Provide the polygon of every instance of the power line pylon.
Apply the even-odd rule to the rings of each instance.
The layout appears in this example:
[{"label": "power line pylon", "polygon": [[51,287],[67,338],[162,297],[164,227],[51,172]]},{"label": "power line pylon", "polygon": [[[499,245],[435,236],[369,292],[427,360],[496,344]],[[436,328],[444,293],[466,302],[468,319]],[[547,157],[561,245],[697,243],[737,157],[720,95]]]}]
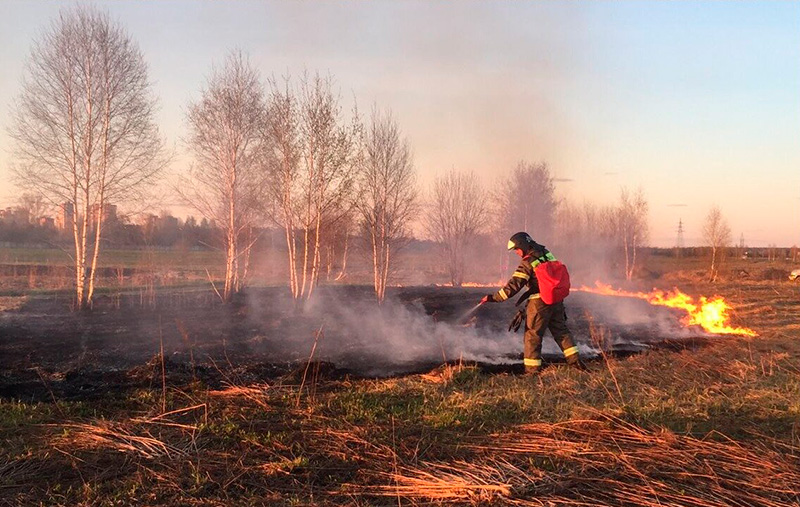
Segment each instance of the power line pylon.
[{"label": "power line pylon", "polygon": [[679,219],[679,222],[677,230],[676,246],[675,249],[676,257],[681,257],[681,251],[684,247],[684,229],[682,219]]}]

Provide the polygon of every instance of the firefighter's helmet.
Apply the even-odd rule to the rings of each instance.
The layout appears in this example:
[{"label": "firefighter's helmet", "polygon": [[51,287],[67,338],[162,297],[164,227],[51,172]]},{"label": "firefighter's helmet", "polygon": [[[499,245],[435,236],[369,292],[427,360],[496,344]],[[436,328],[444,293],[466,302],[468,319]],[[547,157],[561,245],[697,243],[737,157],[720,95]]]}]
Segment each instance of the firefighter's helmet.
[{"label": "firefighter's helmet", "polygon": [[535,241],[531,238],[529,234],[525,232],[518,232],[511,236],[508,242],[508,250],[512,250],[519,249],[526,253],[533,249],[537,245]]}]

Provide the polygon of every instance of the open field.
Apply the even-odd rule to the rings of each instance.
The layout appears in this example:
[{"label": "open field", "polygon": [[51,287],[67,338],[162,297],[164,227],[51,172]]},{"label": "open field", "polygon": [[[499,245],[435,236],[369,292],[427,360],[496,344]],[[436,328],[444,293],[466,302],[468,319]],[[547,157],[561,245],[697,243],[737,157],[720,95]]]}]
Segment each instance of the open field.
[{"label": "open field", "polygon": [[[201,267],[221,262],[225,258],[220,252],[209,250],[193,250],[159,249],[154,248],[135,250],[104,250],[98,261],[100,267],[129,267],[153,265],[158,266],[168,266],[174,269],[187,269],[191,267]],[[57,249],[33,248],[1,248],[0,253],[0,264],[19,265],[71,266],[72,261],[69,252]]]},{"label": "open field", "polygon": [[[223,258],[219,252],[206,250],[171,250],[145,249],[141,250],[107,250],[99,257],[97,282],[100,288],[117,290],[159,285],[173,285],[177,283],[188,283],[207,279],[209,273],[216,274]],[[74,282],[74,266],[68,252],[57,249],[33,248],[0,248],[0,294],[19,294],[37,290],[42,291],[62,290],[71,287]]]},{"label": "open field", "polygon": [[800,154],[795,133],[800,129],[800,2],[657,2],[227,1],[1,0],[0,135],[0,506],[615,507],[800,507]]},{"label": "open field", "polygon": [[472,318],[462,315],[486,290],[421,287],[395,289],[383,311],[371,305],[369,287],[342,286],[321,290],[318,304],[304,310],[292,309],[282,288],[253,289],[231,307],[220,306],[208,289],[170,289],[102,295],[91,314],[71,314],[67,294],[3,298],[0,322],[0,437],[5,442],[0,460],[0,503],[10,505],[644,505],[796,505],[800,500],[800,286],[786,281],[740,281],[709,285],[689,271],[662,274],[663,289],[673,280],[692,296],[722,294],[733,307],[733,324],[753,328],[758,337],[713,337],[697,329],[682,329],[674,311],[624,299],[575,292],[568,300],[569,323],[593,371],[587,374],[565,368],[547,337],[545,350],[549,365],[538,379],[518,375],[522,336],[504,330],[514,311],[510,303],[483,308]]},{"label": "open field", "polygon": [[[110,291],[137,289],[144,286],[171,286],[201,281],[207,283],[209,278],[219,281],[224,275],[224,253],[218,250],[206,249],[176,249],[152,247],[140,249],[104,249],[98,260],[97,286]],[[68,250],[52,248],[20,248],[0,247],[0,294],[21,294],[31,291],[65,290],[73,285],[75,276],[72,258]],[[264,245],[253,253],[248,271],[251,282],[257,285],[284,285],[288,276],[285,246],[278,241],[265,241]],[[424,244],[414,251],[401,255],[399,264],[404,268],[396,274],[397,282],[405,284],[429,283],[432,278],[442,281],[446,278],[443,273],[432,273],[432,267],[442,270],[440,259]],[[348,283],[367,283],[370,279],[371,261],[354,246],[347,262],[348,268],[344,281]],[[332,281],[340,276],[340,265],[324,269],[323,280]]]}]

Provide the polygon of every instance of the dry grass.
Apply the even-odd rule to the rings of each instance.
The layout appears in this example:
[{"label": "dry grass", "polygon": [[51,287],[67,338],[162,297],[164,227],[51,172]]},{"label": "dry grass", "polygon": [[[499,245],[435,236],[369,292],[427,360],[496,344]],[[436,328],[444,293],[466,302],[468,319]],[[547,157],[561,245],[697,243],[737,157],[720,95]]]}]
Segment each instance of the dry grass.
[{"label": "dry grass", "polygon": [[221,390],[215,390],[207,392],[209,396],[221,398],[233,398],[242,397],[252,402],[265,409],[269,409],[268,399],[270,386],[266,384],[256,384],[245,386],[226,383],[226,387]]},{"label": "dry grass", "polygon": [[74,450],[90,450],[113,451],[149,459],[163,458],[181,459],[188,455],[190,449],[196,445],[196,438],[200,430],[199,424],[188,424],[175,419],[185,415],[198,416],[207,421],[207,404],[200,404],[174,410],[152,417],[142,417],[119,421],[110,421],[98,420],[87,423],[76,422],[60,426],[62,432],[48,443],[55,448],[64,448]]},{"label": "dry grass", "polygon": [[399,496],[404,499],[455,503],[495,501],[499,504],[528,505],[634,505],[642,506],[685,505],[703,506],[758,505],[771,507],[797,505],[800,500],[800,448],[760,437],[758,444],[745,446],[717,434],[718,439],[699,439],[677,435],[667,430],[649,431],[604,414],[597,414],[599,419],[570,421],[556,424],[541,423],[522,425],[501,434],[471,438],[464,445],[475,454],[469,459],[450,462],[425,462],[412,466],[406,465],[393,472],[376,469],[370,478],[379,484],[371,486],[349,485],[364,495]]},{"label": "dry grass", "polygon": [[[740,293],[738,287],[715,287],[735,302],[736,318],[759,331],[758,339],[723,338],[696,350],[657,350],[626,358],[607,357],[593,364],[594,374],[587,375],[554,365],[535,380],[504,374],[489,375],[467,365],[445,365],[425,374],[382,380],[328,380],[314,375],[266,383],[240,384],[230,380],[222,389],[195,388],[185,391],[166,386],[166,411],[162,410],[161,385],[140,394],[146,401],[120,399],[98,417],[90,404],[0,404],[0,438],[7,442],[0,464],[0,504],[101,505],[539,505],[692,506],[788,506],[800,504],[800,343],[795,326],[800,305],[795,286],[754,286]],[[602,330],[595,327],[596,339],[603,341]]]},{"label": "dry grass", "polygon": [[73,424],[65,425],[66,435],[53,441],[53,446],[80,450],[91,449],[110,450],[138,455],[145,458],[171,457],[185,455],[185,450],[179,448],[155,437],[148,431],[138,431],[123,423],[97,422],[93,424]]},{"label": "dry grass", "polygon": [[0,296],[0,312],[10,311],[14,311],[20,309],[25,303],[28,297],[22,296]]},{"label": "dry grass", "polygon": [[[749,438],[734,440],[714,431],[701,438],[678,434],[665,428],[645,428],[617,416],[625,410],[578,407],[583,416],[559,421],[501,425],[503,430],[487,434],[475,426],[433,429],[422,416],[417,421],[402,413],[363,424],[346,422],[328,405],[337,394],[335,386],[326,391],[328,398],[296,409],[296,387],[233,386],[207,393],[207,402],[155,416],[104,421],[72,422],[55,426],[43,440],[42,451],[55,450],[80,476],[56,476],[60,484],[74,479],[85,485],[60,500],[55,497],[54,504],[93,503],[110,495],[105,490],[86,490],[113,456],[120,456],[120,468],[130,473],[111,482],[116,495],[131,488],[150,492],[149,505],[241,503],[267,504],[296,503],[303,505],[382,505],[399,501],[403,505],[691,505],[699,507],[737,505],[774,507],[796,505],[800,499],[800,442],[754,434]],[[400,381],[374,381],[365,386],[365,394],[385,399],[395,393],[400,401],[410,389],[440,394],[443,403],[459,402],[456,410],[467,411],[491,402],[491,396],[477,404],[472,398],[480,393],[458,393],[452,378],[434,383],[425,375]],[[0,478],[8,485],[30,484],[42,472],[29,457],[22,457],[0,466]],[[512,390],[525,388],[522,379],[498,379]],[[564,381],[570,372],[550,371],[548,381]],[[17,490],[16,500],[46,497],[48,489],[28,497]]]},{"label": "dry grass", "polygon": [[[378,473],[387,484],[361,488],[362,493],[376,495],[401,497],[405,499],[448,500],[488,501],[492,499],[511,496],[512,484],[505,482],[508,472],[496,464],[477,464],[460,461],[450,463],[423,463],[424,468],[401,467],[396,471]],[[358,485],[349,485],[355,490],[359,489]]]}]

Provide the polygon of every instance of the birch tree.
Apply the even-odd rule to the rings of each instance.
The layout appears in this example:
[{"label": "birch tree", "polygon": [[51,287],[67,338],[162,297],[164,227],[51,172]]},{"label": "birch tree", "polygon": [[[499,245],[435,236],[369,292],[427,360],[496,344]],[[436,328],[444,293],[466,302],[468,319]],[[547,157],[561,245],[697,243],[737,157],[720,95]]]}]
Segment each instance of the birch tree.
[{"label": "birch tree", "polygon": [[16,155],[19,161],[15,174],[20,186],[41,193],[49,202],[72,209],[75,216],[70,225],[74,246],[75,306],[79,309],[91,306],[103,231],[103,214],[108,204],[133,200],[143,194],[165,164],[163,143],[154,120],[156,101],[152,94],[144,58],[138,46],[121,25],[110,21],[108,14],[89,7],[76,7],[62,11],[33,46],[19,97],[15,104],[9,133],[16,143]]},{"label": "birch tree", "polygon": [[485,226],[488,218],[487,193],[481,186],[473,173],[462,173],[452,170],[435,181],[432,195],[425,218],[425,227],[432,240],[442,243],[452,286],[461,286],[464,281],[465,259],[466,249]]},{"label": "birch tree", "polygon": [[290,80],[286,77],[281,84],[273,78],[270,82],[270,91],[268,99],[268,111],[265,135],[269,153],[268,185],[266,185],[267,201],[270,206],[269,214],[277,224],[284,229],[288,253],[289,282],[292,295],[295,300],[301,297],[300,278],[298,271],[297,256],[298,247],[297,232],[299,221],[300,183],[300,163],[302,152],[299,106],[297,97],[292,89]]},{"label": "birch tree", "polygon": [[333,92],[333,78],[317,75],[305,75],[296,91],[288,78],[279,86],[273,80],[270,98],[270,117],[267,135],[270,145],[270,193],[278,199],[272,214],[285,230],[289,255],[290,287],[295,300],[310,298],[323,270],[322,245],[326,229],[348,213],[352,203],[356,165],[354,145],[358,123],[347,125],[344,120],[339,99]]},{"label": "birch tree", "polygon": [[383,301],[390,270],[395,254],[408,234],[408,226],[416,211],[417,197],[414,168],[411,151],[406,140],[402,138],[399,127],[390,112],[383,114],[373,107],[371,121],[364,135],[364,155],[357,204],[365,233],[370,242],[373,265],[373,286],[379,303]]},{"label": "birch tree", "polygon": [[639,247],[647,242],[649,232],[648,221],[648,205],[641,187],[632,194],[624,187],[621,191],[619,205],[617,210],[618,232],[624,255],[625,269],[625,276],[628,281],[632,280],[633,275],[636,265],[637,251]]},{"label": "birch tree", "polygon": [[710,210],[706,218],[703,228],[703,237],[711,249],[711,258],[710,281],[715,282],[718,276],[719,264],[719,255],[722,249],[730,244],[731,238],[731,231],[727,221],[723,216],[719,207],[715,205]]},{"label": "birch tree", "polygon": [[18,206],[27,211],[30,224],[38,224],[38,220],[50,211],[51,207],[45,198],[41,193],[31,192],[25,192],[18,198]]},{"label": "birch tree", "polygon": [[514,169],[510,176],[499,181],[494,189],[491,209],[492,217],[490,233],[494,242],[504,247],[499,250],[499,280],[508,277],[509,261],[505,245],[508,238],[514,231],[526,231],[540,243],[549,245],[552,238],[556,216],[557,202],[555,196],[555,187],[547,163],[532,163],[521,160]]},{"label": "birch tree", "polygon": [[577,275],[581,272],[594,276],[605,276],[607,270],[611,268],[617,260],[618,244],[618,210],[616,205],[600,205],[586,200],[577,206],[565,199],[560,202],[556,214],[556,224],[553,243],[557,246],[561,257],[570,259],[570,268]]},{"label": "birch tree", "polygon": [[548,166],[544,162],[536,164],[520,161],[516,167],[510,177],[501,182],[496,200],[501,210],[500,214],[504,231],[526,231],[541,244],[548,244],[552,236],[556,210],[555,186]]},{"label": "birch tree", "polygon": [[358,125],[356,120],[350,127],[344,123],[339,97],[333,94],[333,78],[316,75],[304,77],[301,88],[301,130],[303,141],[302,163],[304,174],[302,183],[303,195],[303,208],[300,215],[303,229],[303,264],[300,297],[309,298],[318,282],[321,271],[321,239],[323,235],[323,218],[327,217],[334,224],[338,217],[347,213],[350,206],[355,177],[353,142]]},{"label": "birch tree", "polygon": [[248,267],[250,250],[254,241],[253,230],[259,211],[264,168],[266,109],[265,91],[258,75],[241,52],[231,52],[220,67],[214,67],[199,101],[189,104],[187,119],[189,133],[187,144],[194,157],[195,163],[190,171],[190,179],[184,182],[180,191],[189,204],[205,216],[214,219],[223,232],[223,241],[225,252],[225,275],[222,299],[227,301],[242,288]]},{"label": "birch tree", "polygon": [[[330,217],[323,217],[322,224],[322,237],[321,242],[322,264],[326,282],[332,280],[340,281],[346,277],[347,262],[352,238],[357,232],[356,212],[355,205],[346,202],[345,209],[339,209]],[[338,267],[338,273],[334,273],[334,267]]]}]

